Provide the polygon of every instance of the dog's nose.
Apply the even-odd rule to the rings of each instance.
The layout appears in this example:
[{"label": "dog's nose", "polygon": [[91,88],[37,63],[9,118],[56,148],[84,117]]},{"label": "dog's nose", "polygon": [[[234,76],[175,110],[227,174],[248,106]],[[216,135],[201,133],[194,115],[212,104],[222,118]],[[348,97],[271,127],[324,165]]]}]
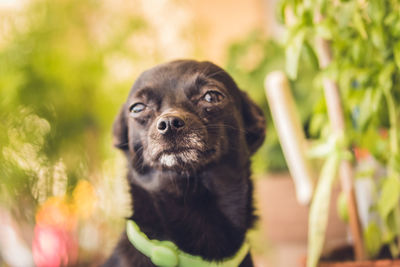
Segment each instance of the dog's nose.
[{"label": "dog's nose", "polygon": [[179,117],[175,116],[167,116],[159,119],[157,123],[157,128],[158,132],[162,134],[166,134],[170,132],[176,131],[184,127],[185,125],[185,123],[183,119]]}]

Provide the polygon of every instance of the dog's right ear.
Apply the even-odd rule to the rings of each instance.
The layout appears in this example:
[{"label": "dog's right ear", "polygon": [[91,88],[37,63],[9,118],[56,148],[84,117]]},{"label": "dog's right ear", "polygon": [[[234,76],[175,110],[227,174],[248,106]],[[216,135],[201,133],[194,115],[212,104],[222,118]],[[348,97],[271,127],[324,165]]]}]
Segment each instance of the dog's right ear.
[{"label": "dog's right ear", "polygon": [[251,155],[255,153],[255,152],[262,144],[265,138],[266,124],[264,114],[261,108],[254,102],[253,102],[245,92],[241,91],[242,103],[242,114],[246,130],[246,139],[249,149]]},{"label": "dog's right ear", "polygon": [[118,116],[116,118],[113,125],[113,144],[115,147],[125,151],[126,150],[128,150],[128,130],[126,116],[125,105],[123,105],[120,111]]}]

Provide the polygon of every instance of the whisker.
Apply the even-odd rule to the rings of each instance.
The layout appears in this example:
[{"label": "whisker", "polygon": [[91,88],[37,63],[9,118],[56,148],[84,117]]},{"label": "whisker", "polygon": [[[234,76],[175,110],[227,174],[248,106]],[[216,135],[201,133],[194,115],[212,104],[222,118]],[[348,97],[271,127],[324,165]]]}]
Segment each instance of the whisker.
[{"label": "whisker", "polygon": [[[248,131],[230,125],[224,124],[218,124],[212,125],[214,124],[211,124],[204,126],[209,129],[219,129],[228,128],[232,130],[237,130],[235,131],[241,132],[247,134],[248,132]],[[202,130],[205,128],[200,128],[201,127],[197,128],[191,128],[191,130]]]},{"label": "whisker", "polygon": [[130,142],[125,142],[127,143],[124,143],[116,145],[118,147],[122,147],[130,144],[128,143]]}]

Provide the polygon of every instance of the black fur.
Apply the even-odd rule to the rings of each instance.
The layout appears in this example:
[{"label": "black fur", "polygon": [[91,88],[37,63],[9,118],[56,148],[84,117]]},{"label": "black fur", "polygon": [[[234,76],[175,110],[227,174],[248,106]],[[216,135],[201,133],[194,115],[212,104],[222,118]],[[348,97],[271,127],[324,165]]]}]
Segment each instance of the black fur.
[{"label": "black fur", "polygon": [[[236,85],[227,73],[212,63],[187,60],[181,60],[160,65],[143,73],[135,83],[128,98],[114,124],[115,145],[125,153],[128,161],[128,178],[133,205],[133,219],[150,239],[169,240],[175,243],[181,250],[194,255],[199,255],[208,260],[222,260],[235,254],[243,243],[247,230],[252,227],[255,219],[253,212],[252,185],[250,178],[250,157],[262,144],[265,134],[265,121],[262,111]],[[141,267],[154,266],[148,258],[137,251],[129,241],[124,233],[111,256],[104,266],[132,266]],[[182,119],[184,126],[177,125],[168,135],[161,133],[160,118],[175,119]],[[145,110],[136,113],[129,111],[135,103],[144,104]],[[240,266],[253,266],[249,253]],[[195,142],[189,138],[196,138]]]}]

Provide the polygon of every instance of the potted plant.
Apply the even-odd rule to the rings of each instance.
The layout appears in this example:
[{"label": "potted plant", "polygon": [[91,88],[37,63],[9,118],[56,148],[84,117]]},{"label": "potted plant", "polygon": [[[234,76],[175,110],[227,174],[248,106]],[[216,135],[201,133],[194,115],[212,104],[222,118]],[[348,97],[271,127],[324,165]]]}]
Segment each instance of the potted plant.
[{"label": "potted plant", "polygon": [[[285,58],[284,47],[276,41],[269,39],[260,31],[253,31],[246,38],[232,43],[228,51],[228,57],[226,68],[238,83],[240,87],[248,92],[251,96],[263,109],[267,118],[267,140],[252,160],[252,166],[255,173],[254,177],[257,208],[260,218],[259,231],[261,232],[263,241],[253,240],[256,245],[257,254],[266,255],[264,259],[273,266],[293,266],[297,261],[297,256],[303,255],[306,250],[308,217],[309,207],[303,204],[307,204],[307,192],[299,202],[299,193],[303,190],[297,190],[293,185],[292,177],[288,172],[274,124],[263,91],[263,81],[266,73],[276,69],[283,69],[285,65]],[[316,73],[315,68],[304,58],[300,58],[300,64],[304,67],[299,70],[299,78],[296,82],[291,84],[296,102],[302,103],[302,107],[299,111],[299,120],[298,127],[307,130],[309,121],[313,111],[313,104],[319,99],[320,95],[309,91],[309,85]],[[333,203],[330,207],[330,222],[327,228],[327,235],[334,245],[347,243],[346,225],[337,217],[336,208]],[[340,191],[338,187],[332,193],[335,198]],[[265,239],[268,240],[268,250],[265,245]],[[289,247],[291,257],[286,256]],[[269,204],[271,203],[280,203],[279,206]],[[275,253],[268,253],[271,249]],[[310,135],[306,130],[306,136]]]},{"label": "potted plant", "polygon": [[[323,163],[310,208],[307,263],[309,267],[318,266],[375,266],[384,251],[388,251],[391,260],[378,264],[388,264],[383,266],[394,266],[399,264],[400,240],[398,236],[400,232],[400,163],[398,130],[400,94],[398,90],[400,85],[400,1],[392,0],[306,1],[282,0],[280,8],[280,14],[288,29],[288,37],[286,43],[286,73],[295,84],[300,70],[299,59],[304,57],[314,66],[316,73],[314,81],[310,86],[310,90],[323,91],[323,98],[317,103],[309,123],[311,136],[320,143],[309,150],[308,154],[324,158]],[[354,250],[352,259],[358,262],[354,265],[349,262],[331,264],[319,262],[324,241],[326,225],[328,218],[327,209],[336,174],[339,173],[343,194],[341,198],[340,210],[344,218],[348,214]],[[354,184],[358,176],[367,176],[353,171],[356,161],[353,154],[358,151],[363,151],[378,164],[370,167],[368,178],[371,186],[371,199],[356,199]],[[361,203],[369,202],[364,220],[360,222],[357,201]]]}]

